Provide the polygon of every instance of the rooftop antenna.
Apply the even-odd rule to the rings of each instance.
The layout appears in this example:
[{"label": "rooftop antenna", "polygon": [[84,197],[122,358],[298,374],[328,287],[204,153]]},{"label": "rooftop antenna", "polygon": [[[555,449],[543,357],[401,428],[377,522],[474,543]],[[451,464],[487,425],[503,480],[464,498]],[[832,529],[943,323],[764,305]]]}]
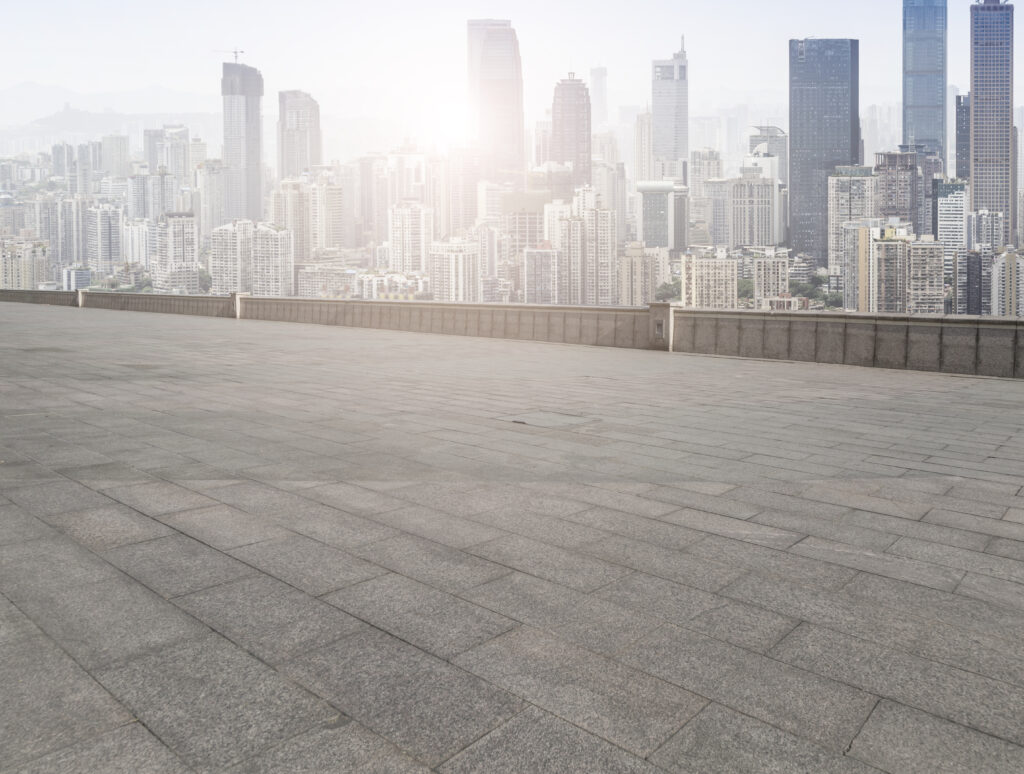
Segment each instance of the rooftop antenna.
[{"label": "rooftop antenna", "polygon": [[218,50],[214,52],[219,53],[228,53],[232,54],[234,58],[234,62],[237,64],[239,59],[239,55],[246,53],[244,50],[236,49],[231,50]]}]

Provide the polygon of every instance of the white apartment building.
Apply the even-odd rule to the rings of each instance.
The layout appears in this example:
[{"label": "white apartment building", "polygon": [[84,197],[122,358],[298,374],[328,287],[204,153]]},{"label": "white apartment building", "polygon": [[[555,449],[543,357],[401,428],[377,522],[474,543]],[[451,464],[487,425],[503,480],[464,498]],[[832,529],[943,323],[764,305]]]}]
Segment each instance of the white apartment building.
[{"label": "white apartment building", "polygon": [[731,259],[687,254],[682,257],[682,301],[684,306],[701,309],[736,309],[738,305],[738,274],[739,262]]},{"label": "white apartment building", "polygon": [[274,224],[259,223],[253,231],[251,270],[252,282],[251,291],[254,296],[275,297],[289,297],[294,295],[294,267],[293,236],[291,232]]}]

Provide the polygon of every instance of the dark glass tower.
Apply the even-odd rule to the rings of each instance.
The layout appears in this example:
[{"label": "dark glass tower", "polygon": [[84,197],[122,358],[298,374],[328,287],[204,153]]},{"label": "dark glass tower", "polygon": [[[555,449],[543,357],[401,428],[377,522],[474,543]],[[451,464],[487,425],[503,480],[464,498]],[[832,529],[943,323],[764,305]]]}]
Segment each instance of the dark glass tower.
[{"label": "dark glass tower", "polygon": [[584,82],[570,73],[569,78],[561,80],[555,87],[552,110],[552,124],[551,157],[554,162],[572,164],[572,179],[574,188],[591,184],[591,108],[589,92]]},{"label": "dark glass tower", "polygon": [[1016,181],[1013,122],[1014,6],[1001,0],[980,0],[970,8],[971,48],[970,52],[971,70],[971,209],[1003,213],[1005,225],[1002,244],[1007,244],[1014,230]]},{"label": "dark glass tower", "polygon": [[223,159],[226,175],[224,214],[225,220],[247,219],[260,222],[263,218],[262,183],[262,125],[261,102],[264,91],[263,77],[257,69],[240,63],[224,63],[222,82],[224,137]]},{"label": "dark glass tower", "polygon": [[970,157],[971,105],[971,98],[969,94],[956,97],[956,166],[955,175],[957,179],[966,181],[970,179],[971,171]]},{"label": "dark glass tower", "polygon": [[947,59],[947,0],[903,0],[903,144],[921,146],[926,154],[935,154],[944,159],[946,143]]},{"label": "dark glass tower", "polygon": [[823,265],[827,259],[828,245],[827,217],[828,179],[837,166],[860,165],[862,152],[859,112],[859,41],[847,39],[790,40],[790,187],[791,245],[796,252],[810,256]]}]

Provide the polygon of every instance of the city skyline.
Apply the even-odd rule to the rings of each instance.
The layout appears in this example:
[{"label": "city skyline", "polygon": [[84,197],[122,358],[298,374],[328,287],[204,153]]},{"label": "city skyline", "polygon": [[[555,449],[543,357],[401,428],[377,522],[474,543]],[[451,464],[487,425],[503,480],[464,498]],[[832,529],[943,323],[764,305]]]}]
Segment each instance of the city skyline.
[{"label": "city skyline", "polygon": [[[306,0],[273,28],[277,38],[271,42],[259,24],[235,13],[239,4],[229,3],[198,12],[208,23],[190,28],[191,54],[187,57],[160,56],[164,37],[145,34],[155,27],[173,32],[192,4],[187,0],[173,19],[147,7],[114,25],[123,32],[116,45],[125,54],[115,60],[95,61],[95,48],[71,38],[76,12],[45,20],[56,41],[69,42],[42,53],[15,40],[11,53],[21,66],[0,77],[0,91],[27,81],[54,84],[89,93],[147,89],[157,85],[211,98],[209,72],[231,57],[225,50],[238,46],[246,51],[241,60],[261,70],[267,80],[266,93],[299,89],[315,95],[325,114],[396,135],[440,144],[463,140],[466,133],[465,19],[470,18],[509,18],[518,34],[523,66],[526,127],[543,118],[554,84],[572,70],[587,82],[592,67],[607,67],[610,119],[615,122],[620,106],[645,107],[650,101],[650,62],[678,49],[679,36],[688,36],[691,115],[700,115],[746,100],[759,106],[785,105],[788,39],[844,37],[860,39],[864,61],[873,63],[862,75],[862,106],[901,102],[901,4],[892,0],[868,0],[854,8],[777,3],[750,33],[698,3],[675,9],[659,3],[648,3],[636,17],[646,21],[653,12],[665,18],[654,35],[649,25],[626,19],[607,26],[600,11],[580,22],[571,44],[556,36],[559,19],[580,10],[576,3],[545,10],[537,3],[449,5],[426,18],[414,11],[383,19],[379,10],[356,9],[352,27],[361,34],[300,22],[330,12],[323,4]],[[949,8],[949,82],[963,93],[968,87],[968,2],[953,1]],[[40,26],[39,14],[24,6],[6,12],[15,25]],[[722,39],[733,41],[740,56],[721,57]],[[83,73],[73,63],[76,57],[91,58]],[[614,46],[597,31],[615,28]],[[96,10],[116,10],[117,3],[101,3]],[[800,14],[787,14],[785,9],[799,5]],[[769,123],[782,116],[762,116]],[[386,48],[373,42],[387,39]]]}]

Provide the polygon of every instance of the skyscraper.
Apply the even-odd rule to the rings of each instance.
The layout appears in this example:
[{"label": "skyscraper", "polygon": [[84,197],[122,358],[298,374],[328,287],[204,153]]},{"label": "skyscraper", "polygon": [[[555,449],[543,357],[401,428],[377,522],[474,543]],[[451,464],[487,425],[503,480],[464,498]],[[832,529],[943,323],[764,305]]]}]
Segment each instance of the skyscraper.
[{"label": "skyscraper", "polygon": [[572,179],[574,187],[589,185],[591,181],[591,106],[589,92],[584,82],[571,73],[568,78],[560,81],[555,87],[552,110],[552,130],[551,153],[552,161],[572,165]]},{"label": "skyscraper", "polygon": [[223,160],[226,172],[224,217],[228,220],[243,219],[262,221],[262,128],[261,101],[264,89],[262,76],[257,69],[236,62],[223,64],[222,82],[224,137]]},{"label": "skyscraper", "polygon": [[471,136],[478,142],[487,177],[515,177],[525,169],[524,119],[522,72],[518,38],[509,20],[488,20],[468,21],[468,78],[471,130]]},{"label": "skyscraper", "polygon": [[980,0],[970,8],[971,48],[971,181],[972,209],[1003,213],[1006,231],[1000,243],[1006,244],[1014,231],[1016,186],[1013,121],[1014,6],[1001,0]]},{"label": "skyscraper", "polygon": [[957,179],[966,181],[970,180],[971,168],[970,160],[971,148],[970,136],[971,126],[971,98],[970,93],[956,97],[956,164],[955,175]]},{"label": "skyscraper", "polygon": [[903,0],[903,144],[923,146],[926,153],[937,154],[945,160],[946,134],[947,65],[947,0]]},{"label": "skyscraper", "polygon": [[685,38],[681,38],[680,50],[669,60],[655,60],[652,64],[652,101],[651,105],[653,146],[653,156],[656,163],[685,166],[689,153],[688,69],[688,62],[685,50]]},{"label": "skyscraper", "polygon": [[297,177],[304,172],[322,163],[322,146],[319,105],[309,94],[301,91],[281,91],[279,96],[278,141],[278,176],[283,180]]},{"label": "skyscraper", "polygon": [[859,165],[861,158],[861,136],[859,114],[859,41],[847,39],[790,40],[790,181],[791,245],[797,253],[805,253],[823,265],[827,258],[827,186],[828,176],[839,166]]},{"label": "skyscraper", "polygon": [[789,138],[783,130],[774,126],[758,126],[755,133],[751,135],[749,145],[751,154],[776,157],[779,161],[779,179],[783,184],[788,186],[789,176]]},{"label": "skyscraper", "polygon": [[591,69],[589,87],[592,104],[592,122],[595,129],[602,129],[608,125],[608,105],[607,70],[604,66]]}]

